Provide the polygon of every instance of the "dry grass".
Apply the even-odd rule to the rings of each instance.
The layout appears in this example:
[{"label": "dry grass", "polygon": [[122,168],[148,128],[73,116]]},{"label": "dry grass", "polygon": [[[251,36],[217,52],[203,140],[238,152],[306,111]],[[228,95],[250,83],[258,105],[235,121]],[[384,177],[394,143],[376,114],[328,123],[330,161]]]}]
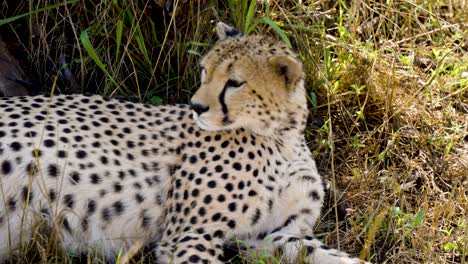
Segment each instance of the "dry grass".
[{"label": "dry grass", "polygon": [[[24,50],[23,60],[30,64],[29,72],[43,87],[40,92],[47,92],[57,76],[59,92],[88,92],[119,96],[153,103],[168,102],[186,102],[198,85],[197,61],[214,40],[212,20],[221,20],[235,25],[244,31],[261,32],[286,37],[300,54],[305,64],[312,115],[307,133],[310,145],[324,175],[345,193],[343,200],[351,207],[346,221],[331,220],[326,215],[316,231],[326,243],[379,263],[468,263],[468,257],[468,38],[467,0],[327,1],[269,1],[268,5],[258,3],[250,13],[248,1],[237,0],[215,1],[181,1],[171,17],[156,4],[165,1],[91,1],[86,0],[56,8],[50,6],[64,1],[23,1],[18,7],[4,6],[0,10],[6,18],[41,8],[46,9],[0,27],[2,33],[18,43],[15,50]],[[50,259],[57,255],[60,262],[71,262],[77,259],[40,246],[42,237],[37,235],[38,239],[29,245],[30,253],[19,258],[26,262]],[[138,262],[150,261],[150,257],[145,255],[134,260]],[[97,262],[101,260],[85,257],[86,261]],[[269,18],[277,27],[267,23]]]}]

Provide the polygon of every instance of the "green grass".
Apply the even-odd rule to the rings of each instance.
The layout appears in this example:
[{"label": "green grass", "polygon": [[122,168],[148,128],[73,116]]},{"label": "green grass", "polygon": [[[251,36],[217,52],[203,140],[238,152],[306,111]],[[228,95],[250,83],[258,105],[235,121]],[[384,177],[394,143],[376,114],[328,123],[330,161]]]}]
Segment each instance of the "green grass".
[{"label": "green grass", "polygon": [[[344,192],[344,201],[352,208],[346,221],[338,221],[332,216],[335,208],[329,208],[316,229],[317,235],[329,245],[380,263],[468,263],[468,235],[466,213],[468,206],[468,123],[468,19],[464,11],[468,8],[466,1],[449,0],[351,1],[254,1],[238,0],[181,2],[171,15],[163,13],[156,1],[130,0],[95,1],[84,0],[74,4],[62,1],[37,0],[20,2],[19,6],[0,9],[5,19],[0,21],[1,31],[18,43],[30,63],[28,71],[46,88],[41,92],[49,92],[53,86],[60,93],[83,92],[126,97],[155,104],[178,102],[187,102],[199,84],[198,60],[216,40],[212,21],[220,20],[233,25],[245,32],[269,34],[288,43],[299,53],[305,65],[311,114],[307,134],[308,142],[323,174]],[[55,259],[59,262],[70,262],[77,258],[47,246],[56,243],[38,233],[34,240],[23,248],[26,253],[18,258],[24,262]],[[259,257],[245,263],[277,263],[277,259]],[[131,260],[137,264],[151,257],[144,253]],[[93,257],[85,257],[90,262],[103,262]]]}]

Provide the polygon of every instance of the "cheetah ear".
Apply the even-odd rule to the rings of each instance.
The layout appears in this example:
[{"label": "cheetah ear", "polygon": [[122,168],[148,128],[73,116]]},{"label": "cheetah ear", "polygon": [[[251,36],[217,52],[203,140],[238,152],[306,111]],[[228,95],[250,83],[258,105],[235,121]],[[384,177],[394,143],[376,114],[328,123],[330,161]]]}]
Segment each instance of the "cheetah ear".
[{"label": "cheetah ear", "polygon": [[295,89],[297,82],[303,78],[303,72],[302,65],[299,61],[295,59],[290,56],[284,55],[280,55],[272,57],[268,61],[270,67],[273,67],[274,71],[284,79],[286,87],[288,91],[292,91]]},{"label": "cheetah ear", "polygon": [[222,22],[218,22],[216,26],[216,32],[220,40],[224,40],[228,38],[234,38],[243,36],[243,34],[238,30]]}]

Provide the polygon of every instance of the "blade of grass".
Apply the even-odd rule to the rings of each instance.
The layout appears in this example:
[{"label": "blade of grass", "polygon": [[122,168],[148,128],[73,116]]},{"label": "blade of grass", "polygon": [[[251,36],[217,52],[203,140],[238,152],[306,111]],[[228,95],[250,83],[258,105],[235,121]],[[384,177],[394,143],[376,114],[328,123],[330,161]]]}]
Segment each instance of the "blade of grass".
[{"label": "blade of grass", "polygon": [[281,38],[290,49],[292,47],[290,42],[285,32],[272,20],[268,17],[263,17],[263,22],[264,22],[272,27],[274,30]]},{"label": "blade of grass", "polygon": [[145,39],[142,32],[140,25],[141,17],[139,18],[135,17],[131,12],[132,12],[129,8],[127,11],[127,15],[131,20],[132,32],[134,32],[134,39],[136,40],[139,50],[143,56],[146,63],[150,66],[152,65],[151,62],[147,48],[145,44]]},{"label": "blade of grass", "polygon": [[247,29],[245,33],[248,34],[250,34],[258,25],[258,24],[262,22],[262,20],[258,19],[256,19]]},{"label": "blade of grass", "polygon": [[191,41],[187,42],[187,45],[197,46],[206,47],[210,47],[211,45],[210,43],[202,42],[194,41]]},{"label": "blade of grass", "polygon": [[74,4],[78,2],[80,0],[70,0],[72,1],[67,1],[65,2],[52,5],[42,8],[37,9],[30,12],[15,16],[9,18],[3,19],[0,20],[0,26],[6,24],[10,23],[17,20],[30,15],[36,14],[41,12],[46,11],[63,6],[70,4]]},{"label": "blade of grass", "polygon": [[[117,87],[120,87],[117,83],[107,70],[104,64],[99,57],[91,42],[89,38],[89,35],[87,30],[83,30],[80,35],[80,39],[83,46],[88,53],[89,55],[97,65],[105,74],[113,84]],[[107,90],[106,87],[104,93],[107,94]]]},{"label": "blade of grass", "polygon": [[138,23],[136,25],[135,38],[137,42],[139,48],[145,59],[149,66],[150,65],[151,67],[151,60],[149,56],[148,51],[146,47],[143,35],[140,27]]},{"label": "blade of grass", "polygon": [[123,22],[122,20],[118,20],[117,22],[116,29],[116,44],[117,48],[116,53],[116,57],[117,61],[119,59],[121,43],[122,38],[123,26]]},{"label": "blade of grass", "polygon": [[265,8],[265,14],[268,18],[270,15],[270,8],[269,1],[267,0],[262,1],[264,2]]},{"label": "blade of grass", "polygon": [[249,8],[247,12],[245,24],[244,33],[249,34],[250,25],[252,20],[254,16],[255,11],[257,2],[255,1],[251,1],[249,7]]}]

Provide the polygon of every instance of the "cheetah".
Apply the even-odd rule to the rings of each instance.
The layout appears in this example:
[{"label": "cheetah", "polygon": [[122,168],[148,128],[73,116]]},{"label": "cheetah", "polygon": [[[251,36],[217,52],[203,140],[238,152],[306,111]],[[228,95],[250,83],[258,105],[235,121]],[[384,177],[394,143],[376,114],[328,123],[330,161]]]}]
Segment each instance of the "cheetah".
[{"label": "cheetah", "polygon": [[141,241],[145,244],[156,242],[157,263],[224,263],[223,246],[239,239],[258,252],[281,252],[291,263],[303,255],[308,263],[364,263],[358,259],[328,247],[314,237],[312,228],[319,217],[324,195],[323,183],[304,138],[304,133],[308,111],[305,94],[302,64],[295,54],[283,44],[261,35],[245,35],[221,22],[215,27],[220,40],[201,60],[201,85],[188,104],[153,106],[93,95],[67,95],[0,98],[0,262],[16,250],[21,242],[31,238],[34,223],[38,218],[45,221],[58,232],[63,249],[76,253],[97,252],[111,258],[121,249],[128,248]]}]

